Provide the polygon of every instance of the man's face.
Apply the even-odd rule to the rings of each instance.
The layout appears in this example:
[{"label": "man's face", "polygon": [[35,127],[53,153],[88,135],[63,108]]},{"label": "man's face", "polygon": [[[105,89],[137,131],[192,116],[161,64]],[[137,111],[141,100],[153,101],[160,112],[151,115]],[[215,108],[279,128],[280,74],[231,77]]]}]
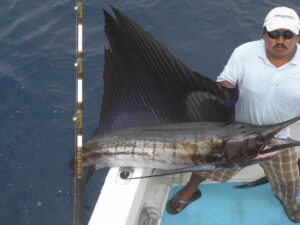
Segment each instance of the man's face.
[{"label": "man's face", "polygon": [[270,37],[267,31],[265,29],[264,33],[263,38],[265,42],[266,50],[268,56],[274,58],[281,59],[288,58],[292,57],[296,50],[296,44],[299,40],[299,36],[297,35],[293,35],[292,39],[287,39],[282,36],[289,36],[283,34],[289,34],[291,31],[283,29],[279,29],[272,32],[275,33],[275,37],[276,37],[276,32],[278,37],[278,33],[282,34],[279,37],[275,38]]}]

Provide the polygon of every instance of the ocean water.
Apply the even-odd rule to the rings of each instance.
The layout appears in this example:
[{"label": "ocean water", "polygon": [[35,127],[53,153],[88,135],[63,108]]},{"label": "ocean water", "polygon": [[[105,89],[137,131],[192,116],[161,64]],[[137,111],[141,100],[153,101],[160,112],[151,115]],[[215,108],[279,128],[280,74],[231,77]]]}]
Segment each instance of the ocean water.
[{"label": "ocean water", "polygon": [[[0,224],[11,225],[63,225],[72,224],[72,186],[68,164],[74,152],[74,124],[72,120],[75,110],[75,51],[76,47],[75,26],[76,15],[74,9],[76,1],[64,0],[1,0],[0,19],[0,139]],[[279,0],[168,0],[85,0],[84,17],[84,133],[85,139],[89,137],[97,126],[101,102],[102,89],[103,51],[107,43],[103,30],[103,8],[110,11],[110,4],[117,8],[141,25],[169,48],[172,53],[192,69],[213,79],[221,72],[228,58],[235,47],[244,42],[261,38],[263,18],[271,8],[284,4]],[[85,189],[85,215],[87,221],[91,213],[105,177],[105,171],[99,171]],[[285,0],[284,5],[294,8],[300,14],[300,2],[293,0]]]}]

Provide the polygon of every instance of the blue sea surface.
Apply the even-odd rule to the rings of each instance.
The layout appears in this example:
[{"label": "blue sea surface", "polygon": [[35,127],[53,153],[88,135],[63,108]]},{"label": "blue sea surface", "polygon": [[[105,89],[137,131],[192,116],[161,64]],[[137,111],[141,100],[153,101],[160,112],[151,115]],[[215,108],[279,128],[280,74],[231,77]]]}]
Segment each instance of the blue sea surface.
[{"label": "blue sea surface", "polygon": [[[0,136],[0,224],[11,225],[62,225],[72,224],[72,184],[68,165],[74,153],[75,133],[72,118],[75,112],[75,95],[76,79],[74,66],[76,49],[76,15],[74,8],[76,1],[64,0],[2,0],[0,11]],[[233,49],[242,43],[261,38],[263,21],[266,14],[271,8],[284,4],[300,13],[300,2],[293,0],[282,1],[278,0],[165,0],[84,0],[84,134],[85,140],[91,135],[97,126],[100,109],[103,83],[102,74],[104,61],[103,52],[107,43],[103,29],[104,20],[102,10],[104,8],[111,12],[110,4],[119,9],[138,23],[164,44],[177,57],[192,69],[213,79],[221,72]],[[96,177],[87,185],[85,192],[85,216],[87,221],[92,211],[105,177],[105,171],[97,171]]]}]

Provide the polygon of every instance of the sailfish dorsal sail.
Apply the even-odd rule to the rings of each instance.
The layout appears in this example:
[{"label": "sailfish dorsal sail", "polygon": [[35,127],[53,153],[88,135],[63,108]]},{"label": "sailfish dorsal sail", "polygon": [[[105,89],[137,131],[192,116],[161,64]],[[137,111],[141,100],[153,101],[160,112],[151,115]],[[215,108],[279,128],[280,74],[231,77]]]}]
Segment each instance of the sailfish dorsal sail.
[{"label": "sailfish dorsal sail", "polygon": [[105,30],[109,43],[109,47],[105,51],[104,80],[104,92],[102,102],[102,106],[99,123],[99,129],[97,133],[103,133],[120,129],[139,126],[148,126],[187,122],[206,121],[229,121],[234,119],[234,105],[237,100],[237,90],[224,88],[210,79],[192,71],[179,60],[170,53],[166,47],[158,41],[149,33],[145,31],[137,24],[127,17],[117,9],[112,8],[117,18],[112,17],[108,12],[104,10],[105,20]]}]

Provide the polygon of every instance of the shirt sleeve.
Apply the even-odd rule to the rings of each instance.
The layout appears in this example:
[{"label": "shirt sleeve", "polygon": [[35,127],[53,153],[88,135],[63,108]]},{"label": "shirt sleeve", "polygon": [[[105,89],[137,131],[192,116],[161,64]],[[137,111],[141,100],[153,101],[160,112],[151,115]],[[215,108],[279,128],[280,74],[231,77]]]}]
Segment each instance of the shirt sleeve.
[{"label": "shirt sleeve", "polygon": [[242,64],[239,59],[237,49],[235,49],[228,61],[222,72],[217,78],[217,82],[224,81],[228,81],[232,84],[236,86],[238,82],[240,77],[241,77],[241,73],[242,69],[241,68],[241,64]]}]

